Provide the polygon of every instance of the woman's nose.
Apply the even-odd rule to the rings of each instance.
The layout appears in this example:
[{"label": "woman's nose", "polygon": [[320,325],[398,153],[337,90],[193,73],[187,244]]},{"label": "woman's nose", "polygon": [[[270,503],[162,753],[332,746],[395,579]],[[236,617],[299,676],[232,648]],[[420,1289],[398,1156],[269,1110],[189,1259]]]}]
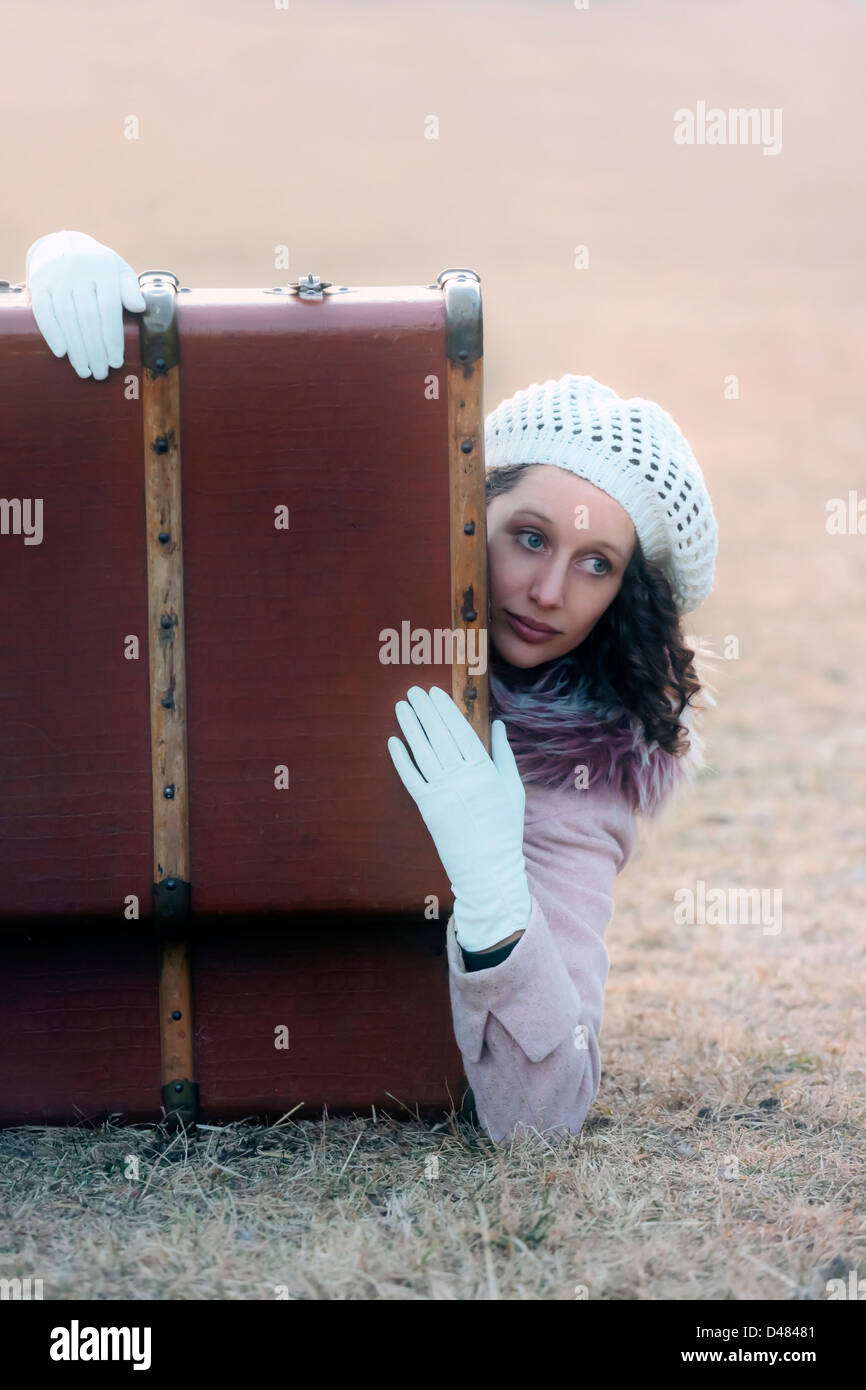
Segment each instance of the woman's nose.
[{"label": "woman's nose", "polygon": [[552,562],[542,573],[538,573],[529,591],[531,598],[540,605],[552,607],[561,607],[563,603],[563,596],[565,573],[564,566],[558,566]]}]

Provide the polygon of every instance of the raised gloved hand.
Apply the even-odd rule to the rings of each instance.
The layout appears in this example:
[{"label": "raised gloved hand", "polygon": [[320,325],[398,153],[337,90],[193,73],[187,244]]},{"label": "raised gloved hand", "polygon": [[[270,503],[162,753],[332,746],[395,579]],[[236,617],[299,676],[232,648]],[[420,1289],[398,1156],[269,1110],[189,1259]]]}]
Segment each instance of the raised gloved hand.
[{"label": "raised gloved hand", "polygon": [[468,951],[486,950],[528,925],[532,907],[523,854],[525,793],[502,721],[494,720],[491,727],[492,758],[453,700],[440,688],[432,686],[429,695],[416,685],[407,692],[410,704],[400,701],[394,710],[418,767],[414,768],[401,741],[396,736],[388,740],[388,748],[398,774],[415,801],[433,839],[455,897],[454,912],[457,940]]},{"label": "raised gloved hand", "polygon": [[80,378],[106,379],[109,367],[121,367],[124,359],[123,307],[134,313],[147,308],[134,269],[113,250],[86,234],[66,229],[39,238],[27,251],[26,281],[37,326],[56,357],[66,355]]}]

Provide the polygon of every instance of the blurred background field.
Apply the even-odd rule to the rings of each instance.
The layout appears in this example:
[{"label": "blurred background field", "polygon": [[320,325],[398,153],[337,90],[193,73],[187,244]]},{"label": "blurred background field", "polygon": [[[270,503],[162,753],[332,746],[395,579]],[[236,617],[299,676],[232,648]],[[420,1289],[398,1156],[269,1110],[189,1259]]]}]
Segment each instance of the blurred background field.
[{"label": "blurred background field", "polygon": [[[169,266],[190,286],[282,284],[311,270],[338,284],[428,284],[445,266],[468,265],[482,275],[487,409],[522,386],[574,371],[665,405],[688,437],[707,479],[721,533],[715,592],[683,625],[713,650],[717,702],[705,721],[707,768],[691,793],[642,830],[637,852],[618,884],[602,1041],[603,1083],[584,1133],[556,1150],[501,1155],[460,1127],[430,1134],[410,1120],[387,1137],[373,1117],[303,1128],[273,1168],[185,1155],[196,1181],[178,1184],[157,1167],[142,1201],[112,1168],[129,1139],[79,1135],[67,1189],[55,1150],[72,1139],[28,1136],[47,1166],[32,1166],[11,1134],[0,1201],[12,1219],[0,1274],[22,1263],[52,1272],[50,1296],[143,1297],[271,1297],[270,1284],[289,1283],[293,1297],[570,1297],[581,1282],[593,1298],[822,1298],[825,1271],[866,1270],[863,981],[866,970],[866,662],[866,534],[828,534],[827,501],[866,496],[864,152],[866,5],[849,0],[591,1],[587,10],[551,0],[416,4],[290,0],[289,10],[232,0],[148,7],[7,0],[0,142],[6,194],[0,237],[0,277],[23,280],[25,248],[40,234],[67,226],[94,234],[141,270]],[[784,927],[675,925],[672,895],[702,878],[709,887],[781,889]],[[675,144],[674,111],[698,105],[781,110],[781,147]],[[303,1173],[303,1225],[319,1254],[301,1261],[304,1233],[281,1225],[280,1261],[255,1244],[268,1210]],[[83,1232],[93,1205],[140,1259],[98,1273]],[[241,1261],[223,1226],[252,1232]],[[440,1156],[438,1179],[425,1178],[421,1154]],[[157,1252],[166,1228],[177,1246],[167,1263]],[[275,247],[289,246],[289,270],[275,270]],[[139,139],[123,138],[128,116],[139,119]],[[93,1177],[108,1152],[108,1189]],[[429,116],[438,117],[438,140],[424,138]]]}]

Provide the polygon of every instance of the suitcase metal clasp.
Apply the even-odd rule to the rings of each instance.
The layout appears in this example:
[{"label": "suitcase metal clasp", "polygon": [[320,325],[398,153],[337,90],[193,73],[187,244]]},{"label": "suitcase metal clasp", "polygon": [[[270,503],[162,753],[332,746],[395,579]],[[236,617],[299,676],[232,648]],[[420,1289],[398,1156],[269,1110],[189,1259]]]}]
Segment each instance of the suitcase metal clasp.
[{"label": "suitcase metal clasp", "polygon": [[324,289],[330,287],[333,282],[322,281],[319,276],[309,273],[307,276],[289,284],[288,289],[297,291],[298,296],[305,299],[322,299]]},{"label": "suitcase metal clasp", "polygon": [[300,298],[315,300],[323,300],[323,290],[330,287],[332,282],[322,281],[319,276],[310,273],[306,276],[285,286],[276,287],[266,292],[275,293],[296,292]]},{"label": "suitcase metal clasp", "polygon": [[330,288],[336,293],[348,292],[348,286],[336,286],[331,282],[322,280],[319,276],[309,273],[308,275],[285,286],[280,286],[265,290],[264,292],[278,294],[295,293],[301,298],[309,300],[320,300],[324,298],[323,291]]}]

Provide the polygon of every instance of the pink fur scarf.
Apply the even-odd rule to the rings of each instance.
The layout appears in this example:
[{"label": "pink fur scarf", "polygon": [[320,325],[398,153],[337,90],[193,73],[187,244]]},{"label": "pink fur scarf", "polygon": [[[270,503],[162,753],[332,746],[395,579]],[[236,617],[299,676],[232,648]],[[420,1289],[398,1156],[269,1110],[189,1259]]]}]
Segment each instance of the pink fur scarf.
[{"label": "pink fur scarf", "polygon": [[[680,757],[662,750],[655,740],[647,744],[640,720],[627,714],[611,692],[611,698],[593,698],[586,677],[574,681],[571,655],[526,672],[495,659],[490,666],[491,717],[502,719],[522,780],[558,788],[573,786],[577,766],[585,767],[588,786],[604,785],[627,799],[633,810],[653,817],[676,788],[692,781],[705,763],[701,736],[695,722],[695,710],[688,704],[678,718],[689,731],[689,749]],[[716,703],[700,671],[701,696],[712,704]]]}]

